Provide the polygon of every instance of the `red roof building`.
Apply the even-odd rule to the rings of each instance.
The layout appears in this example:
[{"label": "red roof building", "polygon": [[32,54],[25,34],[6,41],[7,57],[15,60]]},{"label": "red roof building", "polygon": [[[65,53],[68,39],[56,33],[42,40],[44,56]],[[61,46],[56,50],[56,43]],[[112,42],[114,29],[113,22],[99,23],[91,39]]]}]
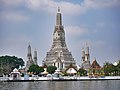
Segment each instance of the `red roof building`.
[{"label": "red roof building", "polygon": [[96,69],[101,69],[101,67],[96,60],[96,58],[92,63],[91,68]]}]

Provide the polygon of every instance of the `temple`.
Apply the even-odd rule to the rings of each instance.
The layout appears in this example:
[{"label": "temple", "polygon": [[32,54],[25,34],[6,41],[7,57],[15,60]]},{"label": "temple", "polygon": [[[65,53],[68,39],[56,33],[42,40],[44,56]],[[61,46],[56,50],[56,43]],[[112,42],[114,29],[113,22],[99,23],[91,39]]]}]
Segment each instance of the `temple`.
[{"label": "temple", "polygon": [[36,48],[34,52],[34,57],[32,59],[31,46],[29,43],[28,48],[27,59],[28,59],[26,63],[26,68],[25,69],[26,71],[30,69],[29,68],[32,64],[36,64],[37,66],[37,53]]},{"label": "temple", "polygon": [[53,43],[51,48],[49,52],[47,52],[46,58],[44,62],[47,66],[55,66],[58,68],[56,69],[64,70],[69,67],[70,64],[73,64],[71,65],[76,66],[76,64],[74,58],[72,56],[71,52],[69,52],[69,51],[66,44],[65,39],[65,35],[64,26],[62,24],[62,16],[60,10],[60,8],[58,8],[58,11],[56,17],[56,23],[55,28],[53,34]]},{"label": "temple", "polygon": [[82,52],[82,65],[81,65],[83,69],[88,70],[89,70],[89,69],[91,66],[90,62],[90,58],[89,47],[87,43],[86,46],[86,52],[83,47]]}]

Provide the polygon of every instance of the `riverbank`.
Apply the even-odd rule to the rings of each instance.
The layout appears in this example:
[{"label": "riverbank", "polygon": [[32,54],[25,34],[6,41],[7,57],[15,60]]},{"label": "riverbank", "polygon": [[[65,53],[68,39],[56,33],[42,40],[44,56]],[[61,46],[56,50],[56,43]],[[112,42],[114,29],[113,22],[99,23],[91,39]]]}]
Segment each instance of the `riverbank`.
[{"label": "riverbank", "polygon": [[5,78],[7,79],[0,78],[0,81],[13,82],[27,82],[40,81],[94,81],[107,80],[120,80],[120,76],[108,76],[104,77],[100,78],[102,77],[95,78],[83,77],[63,77],[59,78],[53,77],[40,77],[34,78],[30,77],[29,80],[24,80],[24,79],[22,76],[20,80],[13,80],[10,78]]}]

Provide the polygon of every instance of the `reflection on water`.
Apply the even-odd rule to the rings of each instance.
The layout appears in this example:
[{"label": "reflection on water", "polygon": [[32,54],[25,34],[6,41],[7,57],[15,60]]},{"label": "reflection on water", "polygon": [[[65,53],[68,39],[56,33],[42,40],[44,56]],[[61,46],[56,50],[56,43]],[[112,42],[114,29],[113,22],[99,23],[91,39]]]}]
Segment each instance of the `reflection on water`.
[{"label": "reflection on water", "polygon": [[27,82],[0,82],[0,90],[120,90],[120,80],[111,80],[109,81],[43,81]]}]

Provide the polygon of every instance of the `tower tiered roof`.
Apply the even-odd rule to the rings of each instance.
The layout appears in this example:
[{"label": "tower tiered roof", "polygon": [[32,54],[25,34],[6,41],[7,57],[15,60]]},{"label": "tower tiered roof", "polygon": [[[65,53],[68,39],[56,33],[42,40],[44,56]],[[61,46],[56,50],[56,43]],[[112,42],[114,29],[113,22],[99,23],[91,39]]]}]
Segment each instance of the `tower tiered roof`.
[{"label": "tower tiered roof", "polygon": [[[65,33],[64,28],[62,24],[62,15],[60,11],[60,7],[58,7],[58,10],[56,16],[56,23],[53,35],[53,43],[51,48],[49,52],[47,52],[45,63],[47,66],[51,66],[49,65],[55,66],[60,69],[67,68],[70,64],[74,64],[72,65],[75,66],[75,62],[73,57],[72,56],[71,52],[69,52],[69,51],[66,44],[65,39]],[[59,61],[58,59],[59,57]]]},{"label": "tower tiered roof", "polygon": [[96,60],[96,58],[92,63],[91,68],[93,68],[97,69],[101,68],[101,67]]}]

